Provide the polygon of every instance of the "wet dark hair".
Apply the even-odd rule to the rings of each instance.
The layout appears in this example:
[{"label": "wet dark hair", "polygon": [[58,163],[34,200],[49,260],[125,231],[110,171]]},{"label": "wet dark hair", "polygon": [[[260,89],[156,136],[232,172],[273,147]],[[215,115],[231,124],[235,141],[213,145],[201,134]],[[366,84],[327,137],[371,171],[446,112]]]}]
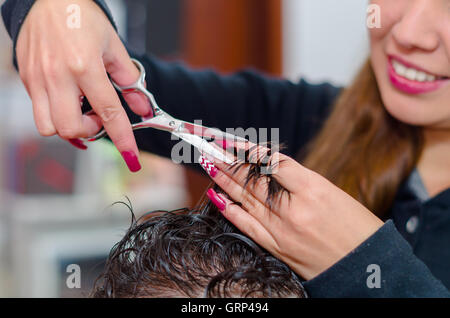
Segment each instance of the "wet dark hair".
[{"label": "wet dark hair", "polygon": [[[169,212],[161,211],[150,212],[136,220],[133,213],[132,224],[122,240],[112,248],[103,273],[96,282],[92,293],[92,297],[278,297],[306,297],[302,284],[302,279],[283,263],[242,233],[226,219],[210,201],[203,198],[195,209],[182,209]],[[267,199],[270,204],[274,204],[284,194],[290,195],[270,174],[261,174],[261,166],[267,164],[267,160],[258,160],[251,164],[247,179],[247,186],[261,178],[266,178],[269,184]],[[249,164],[240,163],[233,166],[234,172]],[[249,160],[251,151],[244,155]],[[215,186],[216,192],[222,192]],[[132,210],[131,205],[126,205]]]}]

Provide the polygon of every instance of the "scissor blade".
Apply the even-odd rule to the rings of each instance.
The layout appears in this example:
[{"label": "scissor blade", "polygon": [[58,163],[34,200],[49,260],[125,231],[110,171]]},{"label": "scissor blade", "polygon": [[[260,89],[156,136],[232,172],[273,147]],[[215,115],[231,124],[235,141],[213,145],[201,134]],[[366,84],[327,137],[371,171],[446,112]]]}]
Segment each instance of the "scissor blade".
[{"label": "scissor blade", "polygon": [[159,115],[149,118],[145,118],[140,122],[136,123],[132,125],[132,129],[135,130],[150,128],[172,132],[176,130],[178,126],[182,123],[164,112],[160,111]]},{"label": "scissor blade", "polygon": [[183,122],[183,127],[186,132],[195,135],[203,137],[216,139],[221,140],[237,141],[242,142],[247,142],[247,139],[243,138],[239,136],[224,132],[218,129],[206,127],[187,122]]},{"label": "scissor blade", "polygon": [[172,132],[172,134],[176,136],[197,148],[202,154],[207,154],[219,160],[228,164],[232,164],[234,161],[226,155],[226,151],[218,149],[212,145],[204,139],[198,136],[187,133]]}]

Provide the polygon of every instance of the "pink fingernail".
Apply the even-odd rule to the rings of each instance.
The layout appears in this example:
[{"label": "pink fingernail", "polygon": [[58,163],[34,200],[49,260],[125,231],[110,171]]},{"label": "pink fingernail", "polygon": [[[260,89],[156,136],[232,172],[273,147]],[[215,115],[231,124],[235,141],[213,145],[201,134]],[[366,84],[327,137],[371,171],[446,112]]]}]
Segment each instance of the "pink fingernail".
[{"label": "pink fingernail", "polygon": [[226,202],[222,199],[219,196],[212,188],[207,191],[206,195],[211,201],[221,212],[225,211],[226,207]]},{"label": "pink fingernail", "polygon": [[234,143],[233,141],[225,140],[215,140],[216,143],[221,147],[222,147],[222,149],[226,150],[233,147]]},{"label": "pink fingernail", "polygon": [[122,152],[121,154],[128,167],[131,172],[138,172],[140,169],[141,171],[141,166],[137,157],[135,153],[131,151],[124,151],[126,152]]},{"label": "pink fingernail", "polygon": [[206,172],[213,178],[217,176],[218,171],[217,167],[213,164],[214,163],[202,155],[199,158],[199,163]]},{"label": "pink fingernail", "polygon": [[79,139],[71,139],[69,140],[68,140],[72,145],[81,150],[86,150],[89,148]]}]

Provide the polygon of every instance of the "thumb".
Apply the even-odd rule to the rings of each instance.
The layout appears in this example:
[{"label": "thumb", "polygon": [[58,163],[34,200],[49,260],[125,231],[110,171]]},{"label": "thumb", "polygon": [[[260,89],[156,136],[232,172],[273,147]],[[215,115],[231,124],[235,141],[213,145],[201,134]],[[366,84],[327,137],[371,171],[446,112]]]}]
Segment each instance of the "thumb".
[{"label": "thumb", "polygon": [[[139,69],[136,66],[132,61],[122,42],[118,36],[114,36],[107,51],[103,57],[105,68],[113,81],[120,86],[127,86],[136,82],[140,75]],[[143,117],[148,117],[152,115],[152,111],[149,100],[142,93],[136,92],[131,92],[122,95],[133,112]]]}]

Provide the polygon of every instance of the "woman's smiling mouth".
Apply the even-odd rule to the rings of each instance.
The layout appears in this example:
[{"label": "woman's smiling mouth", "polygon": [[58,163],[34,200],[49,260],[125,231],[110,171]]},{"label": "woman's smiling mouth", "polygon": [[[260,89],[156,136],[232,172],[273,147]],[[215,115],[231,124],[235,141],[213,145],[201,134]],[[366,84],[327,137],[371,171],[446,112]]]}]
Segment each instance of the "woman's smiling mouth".
[{"label": "woman's smiling mouth", "polygon": [[391,83],[399,90],[406,93],[415,95],[419,94],[428,93],[439,89],[450,82],[449,78],[430,73],[403,60],[394,56],[389,56],[388,72]]}]

